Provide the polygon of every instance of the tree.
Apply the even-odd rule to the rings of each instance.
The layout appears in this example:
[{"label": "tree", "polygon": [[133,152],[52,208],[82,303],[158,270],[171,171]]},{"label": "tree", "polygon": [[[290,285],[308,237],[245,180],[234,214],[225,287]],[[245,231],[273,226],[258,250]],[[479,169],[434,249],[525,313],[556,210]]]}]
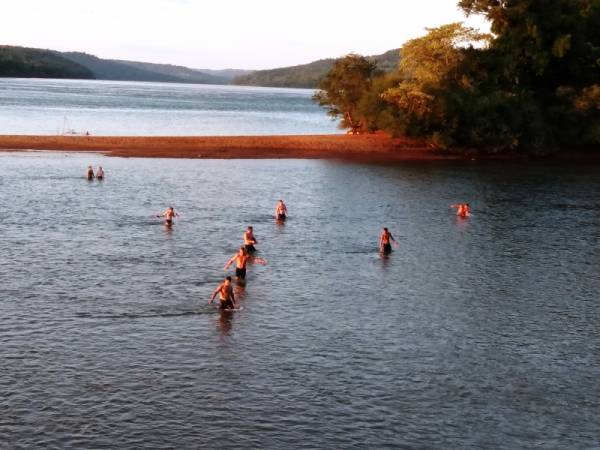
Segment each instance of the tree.
[{"label": "tree", "polygon": [[470,84],[459,68],[465,57],[464,47],[476,44],[485,45],[490,37],[460,23],[452,23],[441,27],[428,29],[427,35],[408,41],[400,50],[401,55],[399,70],[402,80],[398,85],[387,90],[382,95],[385,100],[397,106],[403,113],[404,133],[420,136],[430,136],[448,132],[444,93],[456,85],[461,86]]},{"label": "tree", "polygon": [[320,90],[312,97],[321,106],[326,108],[328,115],[334,118],[341,117],[340,127],[350,129],[353,135],[365,129],[366,123],[365,117],[361,115],[359,107],[361,100],[366,93],[370,91],[374,74],[376,70],[376,64],[363,56],[355,54],[350,54],[336,61],[319,86]]},{"label": "tree", "polygon": [[512,121],[515,115],[523,115],[523,122],[514,124],[513,134],[516,139],[516,146],[533,151],[545,151],[553,147],[571,147],[600,143],[600,107],[597,94],[600,88],[600,0],[459,0],[459,6],[468,14],[482,14],[489,20],[494,36],[488,50],[472,55],[469,61],[470,69],[477,74],[475,85],[476,102],[485,97],[500,95],[510,100],[513,108],[507,111],[506,121]]}]

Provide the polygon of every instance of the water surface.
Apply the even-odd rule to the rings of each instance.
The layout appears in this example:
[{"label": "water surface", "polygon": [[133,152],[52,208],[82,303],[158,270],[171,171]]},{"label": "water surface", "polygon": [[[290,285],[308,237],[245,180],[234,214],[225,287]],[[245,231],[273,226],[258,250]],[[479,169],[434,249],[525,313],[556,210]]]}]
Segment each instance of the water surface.
[{"label": "water surface", "polygon": [[[292,448],[523,449],[592,448],[598,445],[600,377],[600,270],[600,169],[581,167],[533,167],[505,164],[432,163],[385,167],[296,160],[239,161],[123,159],[89,155],[37,154],[0,155],[0,357],[4,364],[0,373],[0,442],[10,449],[101,449]],[[235,288],[244,310],[223,315],[205,303],[225,273],[222,267],[240,244],[246,225],[253,225],[266,266],[251,266],[246,286]],[[377,254],[377,238],[382,226],[388,226],[401,245],[388,259]],[[469,220],[457,220],[447,205],[462,200],[470,201],[475,214]],[[169,231],[153,215],[172,205],[182,216]],[[271,217],[277,199],[285,198],[291,217],[284,226],[275,224]],[[88,164],[103,165],[108,176],[104,182],[88,182],[82,177]]]},{"label": "water surface", "polygon": [[305,89],[271,88],[167,83],[84,80],[63,80],[0,78],[0,134],[35,134],[50,135],[70,132],[83,133],[88,132],[94,135],[269,135],[322,134],[339,133],[337,126],[311,99],[315,90]]}]

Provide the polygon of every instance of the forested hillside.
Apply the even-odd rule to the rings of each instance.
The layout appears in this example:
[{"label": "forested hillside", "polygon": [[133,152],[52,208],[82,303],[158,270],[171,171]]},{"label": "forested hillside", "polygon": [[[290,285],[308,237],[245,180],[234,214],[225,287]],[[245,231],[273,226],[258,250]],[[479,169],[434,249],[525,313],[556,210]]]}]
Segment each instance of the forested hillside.
[{"label": "forested hillside", "polygon": [[[315,61],[307,64],[268,70],[262,70],[253,72],[246,75],[234,78],[230,83],[240,85],[280,87],[316,88],[336,61],[336,59],[331,58]],[[394,49],[383,54],[367,57],[371,60],[376,63],[377,69],[384,71],[391,71],[397,69],[399,60],[399,49]]]},{"label": "forested hillside", "polygon": [[60,78],[83,79],[90,79],[94,77],[91,71],[85,67],[70,60],[53,51],[11,46],[0,46],[0,77],[43,78]]}]

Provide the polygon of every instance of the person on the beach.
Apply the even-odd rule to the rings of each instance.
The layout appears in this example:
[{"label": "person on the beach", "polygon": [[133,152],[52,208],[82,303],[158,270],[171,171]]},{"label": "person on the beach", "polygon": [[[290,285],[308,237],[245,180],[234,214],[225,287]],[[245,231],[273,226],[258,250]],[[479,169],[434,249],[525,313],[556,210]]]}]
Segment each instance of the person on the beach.
[{"label": "person on the beach", "polygon": [[380,251],[384,254],[390,254],[392,251],[392,242],[397,246],[398,246],[397,242],[389,231],[388,228],[384,227],[380,235],[379,244]]},{"label": "person on the beach", "polygon": [[236,265],[236,270],[235,274],[238,279],[245,280],[247,264],[249,261],[264,265],[266,264],[266,260],[253,256],[249,254],[243,245],[236,254],[228,261],[224,267],[224,270],[227,270],[235,261]]},{"label": "person on the beach", "polygon": [[255,245],[258,242],[253,233],[253,228],[252,226],[248,226],[248,227],[244,234],[244,244],[245,248],[248,253],[252,253],[256,251]]},{"label": "person on the beach", "polygon": [[220,309],[224,310],[233,309],[236,307],[234,294],[230,276],[227,276],[223,282],[216,288],[211,297],[208,304],[212,304],[217,294],[219,294],[220,300]]},{"label": "person on the beach", "polygon": [[174,211],[173,207],[169,207],[166,211],[161,214],[157,215],[157,217],[165,217],[165,225],[168,226],[172,226],[174,217],[179,217],[179,214]]},{"label": "person on the beach", "polygon": [[456,204],[450,205],[451,208],[455,208],[457,211],[457,216],[464,218],[469,216],[471,211],[470,206],[468,203],[460,203]]},{"label": "person on the beach", "polygon": [[275,210],[275,218],[278,220],[286,220],[288,213],[287,208],[283,201],[283,200],[280,199],[277,204]]},{"label": "person on the beach", "polygon": [[98,180],[102,180],[104,177],[104,172],[102,166],[99,166],[99,167],[96,173],[96,177]]},{"label": "person on the beach", "polygon": [[87,170],[87,175],[86,175],[88,180],[93,180],[95,175],[94,176],[94,172],[92,166],[90,165]]}]

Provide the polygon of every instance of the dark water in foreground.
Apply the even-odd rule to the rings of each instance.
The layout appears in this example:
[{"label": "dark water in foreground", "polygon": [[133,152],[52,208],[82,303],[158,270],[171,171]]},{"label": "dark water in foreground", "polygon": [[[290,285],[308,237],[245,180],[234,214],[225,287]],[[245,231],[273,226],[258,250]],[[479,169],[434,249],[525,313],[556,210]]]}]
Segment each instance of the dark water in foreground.
[{"label": "dark water in foreground", "polygon": [[[342,449],[367,448],[448,449],[582,449],[600,446],[600,196],[600,168],[528,167],[509,165],[417,164],[394,167],[349,165],[314,161],[210,161],[125,159],[41,154],[37,155],[0,155],[0,361],[0,447],[14,449],[185,449],[208,448]],[[245,309],[232,315],[222,315],[205,303],[223,274],[222,266],[239,245],[244,227],[253,224],[267,265],[250,267],[247,287],[236,289]],[[389,259],[381,259],[375,246],[382,225],[388,225],[402,245]],[[183,215],[170,232],[153,215],[171,204]],[[475,215],[467,221],[456,220],[447,205],[465,199],[472,203]],[[283,227],[269,217],[279,196],[287,201],[292,218]],[[85,181],[81,176],[89,163],[104,165],[108,178],[102,183]]]}]

